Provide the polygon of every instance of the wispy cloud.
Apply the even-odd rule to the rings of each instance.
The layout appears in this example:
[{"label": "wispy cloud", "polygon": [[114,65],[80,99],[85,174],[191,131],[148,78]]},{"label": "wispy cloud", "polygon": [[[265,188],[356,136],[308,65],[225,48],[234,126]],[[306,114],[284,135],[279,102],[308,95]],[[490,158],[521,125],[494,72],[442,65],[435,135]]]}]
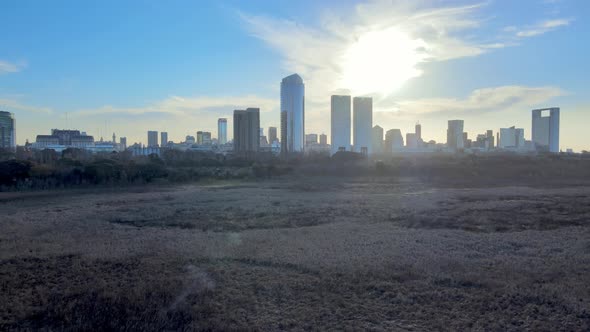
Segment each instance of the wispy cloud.
[{"label": "wispy cloud", "polygon": [[26,67],[26,63],[23,62],[15,63],[10,62],[3,60],[0,59],[0,75],[3,74],[19,72],[24,68]]},{"label": "wispy cloud", "polygon": [[35,113],[39,113],[50,114],[54,112],[51,108],[31,105],[24,103],[18,98],[12,98],[0,97],[0,109],[22,111]]},{"label": "wispy cloud", "polygon": [[221,115],[231,115],[234,109],[243,109],[249,107],[259,107],[262,112],[275,111],[278,107],[278,101],[274,99],[260,97],[253,95],[248,95],[244,96],[236,96],[214,97],[207,96],[191,97],[172,96],[163,100],[142,106],[134,107],[119,107],[108,105],[96,108],[79,110],[71,113],[73,117],[80,117],[110,114],[127,115],[139,115],[153,113],[167,114],[181,116],[203,116],[209,113],[216,116]]},{"label": "wispy cloud", "polygon": [[395,101],[383,101],[380,107],[390,113],[395,113],[401,116],[407,114],[413,116],[417,114],[430,114],[434,113],[445,114],[458,114],[466,112],[478,112],[499,111],[511,109],[528,108],[546,103],[556,97],[562,96],[567,94],[567,92],[557,87],[549,86],[539,87],[515,86],[504,86],[478,89],[473,91],[465,98],[435,98]]},{"label": "wispy cloud", "polygon": [[515,36],[522,38],[531,37],[541,35],[548,32],[553,31],[560,27],[567,26],[572,22],[572,19],[565,19],[555,19],[543,21],[535,25],[516,31]]}]

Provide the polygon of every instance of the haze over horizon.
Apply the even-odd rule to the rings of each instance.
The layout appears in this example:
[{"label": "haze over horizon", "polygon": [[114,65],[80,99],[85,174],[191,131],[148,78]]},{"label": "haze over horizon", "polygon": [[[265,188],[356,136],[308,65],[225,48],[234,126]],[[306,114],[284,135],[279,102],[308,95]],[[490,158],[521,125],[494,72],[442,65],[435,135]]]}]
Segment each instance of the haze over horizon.
[{"label": "haze over horizon", "polygon": [[561,149],[590,150],[590,132],[584,128],[590,121],[588,88],[590,46],[584,45],[590,26],[585,18],[590,11],[590,4],[583,0],[469,1],[308,1],[290,2],[248,1],[141,1],[82,3],[74,1],[41,2],[9,0],[0,4],[0,26],[3,41],[0,45],[0,110],[15,112],[18,144],[35,140],[36,134],[48,134],[52,128],[80,129],[95,137],[126,136],[129,143],[146,141],[147,130],[167,131],[170,140],[179,141],[199,130],[211,131],[216,137],[217,117],[228,117],[228,132],[232,133],[232,110],[260,107],[262,127],[279,126],[279,86],[282,78],[293,73],[301,75],[305,84],[306,133],[330,134],[330,95],[343,93],[374,98],[374,125],[412,132],[416,121],[422,124],[424,138],[444,142],[448,119],[463,119],[470,138],[489,129],[514,126],[524,128],[527,140],[531,134],[531,109],[556,106],[561,108]]}]

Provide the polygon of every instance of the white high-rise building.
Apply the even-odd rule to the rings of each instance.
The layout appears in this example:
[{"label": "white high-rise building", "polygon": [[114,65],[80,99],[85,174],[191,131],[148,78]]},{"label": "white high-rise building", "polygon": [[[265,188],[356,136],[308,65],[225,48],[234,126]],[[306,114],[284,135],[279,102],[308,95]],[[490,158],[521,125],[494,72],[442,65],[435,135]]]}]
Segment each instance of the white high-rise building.
[{"label": "white high-rise building", "polygon": [[523,128],[516,128],[513,126],[509,128],[500,128],[500,140],[498,143],[498,148],[509,149],[522,149],[525,147],[524,130]]},{"label": "white high-rise building", "polygon": [[297,73],[284,78],[281,83],[281,100],[280,105],[281,109],[281,147],[283,153],[299,153],[304,151],[305,139],[305,135],[304,124],[305,118],[304,114],[305,110],[304,99],[304,85],[301,77]]},{"label": "white high-rise building", "polygon": [[447,139],[447,146],[451,149],[456,150],[464,148],[463,131],[464,125],[464,120],[448,120]]},{"label": "white high-rise building", "polygon": [[[544,150],[555,153],[559,152],[559,136],[560,108],[554,107],[552,108],[532,110],[532,140],[537,149]],[[548,113],[548,116],[543,116],[543,113]]]},{"label": "white high-rise building", "polygon": [[331,153],[332,155],[340,150],[351,151],[351,96],[331,95]]},{"label": "white high-rise building", "polygon": [[353,100],[353,151],[365,154],[371,154],[372,152],[371,146],[372,134],[372,98],[368,97],[354,97]]}]

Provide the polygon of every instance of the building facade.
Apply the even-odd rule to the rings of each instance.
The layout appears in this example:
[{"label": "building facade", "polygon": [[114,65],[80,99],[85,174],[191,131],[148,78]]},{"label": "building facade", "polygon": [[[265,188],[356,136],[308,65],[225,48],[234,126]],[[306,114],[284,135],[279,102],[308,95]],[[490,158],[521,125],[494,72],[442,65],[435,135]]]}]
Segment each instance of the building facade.
[{"label": "building facade", "polygon": [[329,144],[327,142],[327,135],[324,134],[320,134],[319,138],[319,142],[321,145],[325,145]]},{"label": "building facade", "polygon": [[[554,107],[552,108],[532,110],[532,140],[535,146],[538,150],[547,151],[554,153],[559,153],[559,137],[560,115],[560,108]],[[549,113],[546,115],[543,113]]]},{"label": "building facade", "polygon": [[281,130],[286,132],[281,132],[282,144],[285,150],[284,153],[300,153],[304,151],[304,143],[305,128],[304,130],[305,114],[304,86],[301,76],[294,74],[284,78],[281,83],[281,99],[280,103],[281,117]]},{"label": "building facade", "polygon": [[152,148],[157,147],[158,147],[158,131],[148,131],[148,144],[147,146]]},{"label": "building facade", "polygon": [[353,97],[353,151],[365,154],[372,154],[371,141],[372,137],[371,133],[372,127],[372,98],[368,97]]},{"label": "building facade", "polygon": [[234,110],[234,153],[239,154],[249,154],[258,152],[260,144],[260,125],[259,108],[249,108],[245,110]]},{"label": "building facade", "polygon": [[339,151],[351,151],[351,97],[343,95],[331,95],[331,153],[332,155]]},{"label": "building facade", "polygon": [[5,149],[9,149],[13,150],[16,149],[16,126],[14,114],[9,112],[4,111],[0,111],[0,148]]}]

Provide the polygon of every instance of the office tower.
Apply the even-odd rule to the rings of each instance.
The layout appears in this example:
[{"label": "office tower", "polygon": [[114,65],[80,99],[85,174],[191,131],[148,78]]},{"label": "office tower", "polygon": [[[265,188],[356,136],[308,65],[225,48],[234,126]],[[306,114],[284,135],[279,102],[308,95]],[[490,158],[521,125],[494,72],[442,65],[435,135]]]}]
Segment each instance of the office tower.
[{"label": "office tower", "polygon": [[218,121],[218,145],[222,145],[227,143],[227,119],[225,118],[219,118]]},{"label": "office tower", "polygon": [[406,147],[411,148],[417,148],[418,146],[417,134],[415,133],[406,133]]},{"label": "office tower", "polygon": [[356,152],[361,152],[366,151],[367,154],[372,153],[371,144],[372,116],[372,98],[368,97],[354,97],[353,100],[353,150]]},{"label": "office tower", "polygon": [[319,137],[319,141],[320,145],[327,145],[327,135],[323,134],[322,133]]},{"label": "office tower", "polygon": [[509,128],[500,128],[500,139],[498,143],[498,148],[524,148],[525,143],[524,136],[524,129],[520,128],[516,128],[513,126]]},{"label": "office tower", "polygon": [[148,147],[158,147],[158,132],[156,131],[148,131]]},{"label": "office tower", "polygon": [[196,136],[196,144],[202,145],[203,143],[203,131],[197,131]]},{"label": "office tower", "polygon": [[270,144],[271,144],[278,140],[277,133],[277,128],[275,127],[269,127],[268,130],[268,139]]},{"label": "office tower", "polygon": [[371,146],[372,144],[373,153],[377,154],[379,153],[383,153],[383,138],[384,132],[383,128],[378,125],[375,125],[372,129],[372,141]]},{"label": "office tower", "polygon": [[464,148],[463,133],[464,124],[463,120],[448,120],[447,139],[447,146],[452,149],[457,150]]},{"label": "office tower", "polygon": [[552,108],[532,110],[532,141],[537,149],[556,153],[559,152],[559,128],[560,108],[554,107]]},{"label": "office tower", "polygon": [[351,97],[349,96],[331,95],[331,153],[332,155],[339,151],[351,151]]},{"label": "office tower", "polygon": [[4,111],[0,111],[0,148],[5,149],[9,149],[13,150],[16,149],[16,127],[14,114],[9,112]]},{"label": "office tower", "polygon": [[418,123],[415,126],[415,131],[417,142],[420,146],[423,142],[422,136],[421,133],[421,125],[422,124]]},{"label": "office tower", "polygon": [[404,144],[404,140],[400,129],[392,129],[387,131],[385,137],[385,141],[384,152],[386,153],[390,153],[401,150],[403,148]]},{"label": "office tower", "polygon": [[303,152],[304,148],[304,113],[305,109],[304,102],[304,85],[300,75],[294,74],[284,78],[281,83],[281,99],[280,103],[281,111],[281,134],[282,146],[284,146],[284,153],[296,153]]},{"label": "office tower", "polygon": [[127,147],[127,138],[125,137],[120,137],[119,140],[123,150],[125,150]]},{"label": "office tower", "polygon": [[493,131],[491,130],[487,130],[486,134],[488,142],[488,149],[493,149],[495,147]]},{"label": "office tower", "polygon": [[259,108],[249,108],[245,110],[234,110],[234,153],[239,154],[255,153],[259,150],[260,140],[259,134],[260,132],[260,125]]},{"label": "office tower", "polygon": [[316,134],[306,134],[305,137],[305,144],[306,146],[319,143],[318,142],[318,135]]},{"label": "office tower", "polygon": [[167,145],[168,141],[168,133],[166,132],[161,132],[160,135],[160,143],[162,147],[165,147]]}]

